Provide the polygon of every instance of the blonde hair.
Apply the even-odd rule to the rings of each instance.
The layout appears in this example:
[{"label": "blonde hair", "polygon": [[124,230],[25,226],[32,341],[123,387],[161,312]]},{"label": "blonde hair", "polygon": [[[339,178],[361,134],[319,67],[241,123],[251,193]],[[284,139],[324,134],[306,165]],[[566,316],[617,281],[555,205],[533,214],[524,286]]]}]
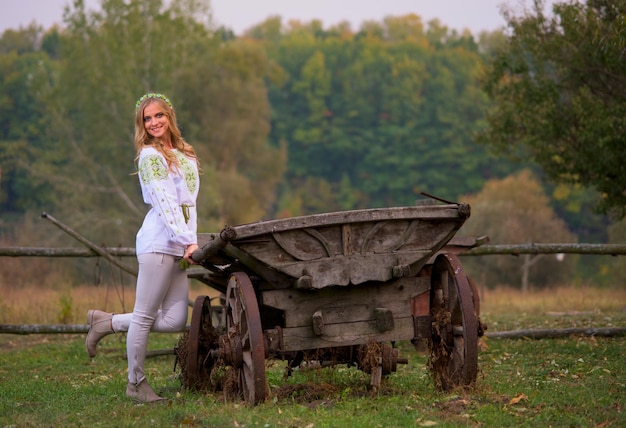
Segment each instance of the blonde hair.
[{"label": "blonde hair", "polygon": [[168,165],[168,168],[172,171],[179,168],[179,162],[174,153],[170,150],[166,150],[162,141],[150,135],[146,130],[144,123],[144,109],[149,105],[155,103],[161,108],[168,119],[169,123],[168,130],[172,147],[178,150],[188,157],[195,159],[199,166],[199,161],[193,147],[184,140],[178,127],[175,112],[168,99],[160,94],[149,93],[140,98],[136,106],[135,125],[135,136],[134,140],[136,151],[135,163],[139,160],[139,155],[142,149],[148,146],[152,146],[164,156]]}]

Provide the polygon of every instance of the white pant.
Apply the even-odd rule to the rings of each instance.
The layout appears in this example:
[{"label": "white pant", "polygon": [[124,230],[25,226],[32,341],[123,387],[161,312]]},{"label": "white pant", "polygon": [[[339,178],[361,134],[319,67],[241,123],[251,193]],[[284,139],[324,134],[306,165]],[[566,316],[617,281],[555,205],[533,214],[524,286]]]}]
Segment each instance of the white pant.
[{"label": "white pant", "polygon": [[184,331],[188,316],[188,293],[189,283],[186,271],[180,269],[178,263],[180,259],[167,254],[157,253],[138,254],[139,269],[136,288],[136,298],[133,313],[114,315],[112,321],[112,327],[115,332],[128,332],[127,341],[128,377],[129,383],[137,384],[145,379],[144,365],[149,332],[179,332]]}]

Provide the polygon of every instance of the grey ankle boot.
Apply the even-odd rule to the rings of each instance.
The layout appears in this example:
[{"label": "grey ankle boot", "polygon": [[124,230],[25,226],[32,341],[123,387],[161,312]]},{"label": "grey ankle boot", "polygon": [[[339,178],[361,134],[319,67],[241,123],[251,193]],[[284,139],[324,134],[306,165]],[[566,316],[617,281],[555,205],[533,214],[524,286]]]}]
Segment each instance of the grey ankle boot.
[{"label": "grey ankle boot", "polygon": [[115,332],[112,330],[112,313],[107,313],[97,310],[88,310],[87,323],[89,326],[89,330],[86,339],[85,344],[88,355],[92,358],[96,356],[96,348],[99,341],[104,337]]},{"label": "grey ankle boot", "polygon": [[151,403],[156,402],[165,401],[166,399],[156,394],[149,385],[146,379],[144,379],[138,384],[128,383],[126,392],[126,396],[138,402],[147,403]]}]

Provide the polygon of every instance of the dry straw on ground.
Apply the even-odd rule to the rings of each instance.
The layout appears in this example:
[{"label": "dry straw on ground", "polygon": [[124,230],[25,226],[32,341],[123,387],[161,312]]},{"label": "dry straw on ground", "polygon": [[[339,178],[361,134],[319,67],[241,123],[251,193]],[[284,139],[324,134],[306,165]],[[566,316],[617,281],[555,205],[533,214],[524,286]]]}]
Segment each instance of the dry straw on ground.
[{"label": "dry straw on ground", "polygon": [[[97,286],[91,285],[53,289],[43,286],[33,286],[15,287],[0,284],[0,324],[83,324],[89,308],[97,308],[117,313],[132,311],[134,300],[134,285],[117,286],[101,285]],[[587,286],[562,287],[531,291],[527,294],[515,289],[500,288],[492,290],[481,288],[481,317],[512,313],[540,314],[587,312],[621,312],[626,310],[626,289],[606,289]],[[196,296],[203,294],[215,296],[216,291],[193,280],[189,298],[193,301]]]}]

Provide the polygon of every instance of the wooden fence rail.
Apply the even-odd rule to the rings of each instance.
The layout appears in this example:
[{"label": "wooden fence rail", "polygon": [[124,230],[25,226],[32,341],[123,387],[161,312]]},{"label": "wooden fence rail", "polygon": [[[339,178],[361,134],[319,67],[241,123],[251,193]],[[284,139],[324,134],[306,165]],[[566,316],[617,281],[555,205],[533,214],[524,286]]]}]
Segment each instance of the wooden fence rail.
[{"label": "wooden fence rail", "polygon": [[[528,244],[484,245],[472,249],[466,252],[461,252],[459,256],[511,255],[530,254],[586,254],[609,255],[626,255],[626,244],[599,244],[577,243],[570,244],[556,243],[532,243]],[[42,247],[0,247],[0,256],[15,257],[98,257],[102,256],[92,249],[81,247],[56,247],[52,248]],[[135,248],[128,247],[100,247],[114,257],[135,257]]]},{"label": "wooden fence rail", "polygon": [[[617,337],[626,335],[626,327],[609,327],[597,328],[588,327],[584,328],[544,329],[532,329],[508,331],[489,331],[485,332],[485,336],[491,338],[522,338],[535,339],[564,337],[572,335],[606,337]],[[0,334],[14,334],[19,335],[42,334],[87,334],[90,326],[79,324],[72,325],[66,324],[33,325],[21,324],[0,324]]]},{"label": "wooden fence rail", "polygon": [[463,256],[507,255],[534,254],[586,254],[609,255],[626,255],[626,244],[599,244],[577,243],[566,244],[560,243],[531,243],[529,244],[491,245],[485,245],[474,248],[464,253],[458,255]]},{"label": "wooden fence rail", "polygon": [[[533,254],[568,254],[626,255],[626,244],[574,244],[548,243],[534,244],[503,245],[483,245],[459,254],[461,256],[510,255]],[[0,247],[0,256],[11,257],[100,257],[105,253],[112,257],[132,257],[136,255],[135,248],[127,247],[100,247],[97,252],[94,248],[70,247],[58,247],[54,248],[38,247]],[[503,338],[528,338],[557,337],[575,334],[583,335],[604,336],[608,337],[626,335],[626,328],[622,327],[615,328],[600,328],[549,330],[527,330],[507,332],[486,332],[486,337]],[[35,334],[85,334],[88,330],[88,325],[18,325],[0,324],[0,334],[18,334],[22,335]]]},{"label": "wooden fence rail", "polygon": [[[52,248],[42,247],[0,247],[0,256],[17,257],[99,257],[101,256],[92,249],[81,247],[56,247]],[[119,257],[133,257],[136,255],[135,248],[127,247],[101,247],[112,256]]]}]

